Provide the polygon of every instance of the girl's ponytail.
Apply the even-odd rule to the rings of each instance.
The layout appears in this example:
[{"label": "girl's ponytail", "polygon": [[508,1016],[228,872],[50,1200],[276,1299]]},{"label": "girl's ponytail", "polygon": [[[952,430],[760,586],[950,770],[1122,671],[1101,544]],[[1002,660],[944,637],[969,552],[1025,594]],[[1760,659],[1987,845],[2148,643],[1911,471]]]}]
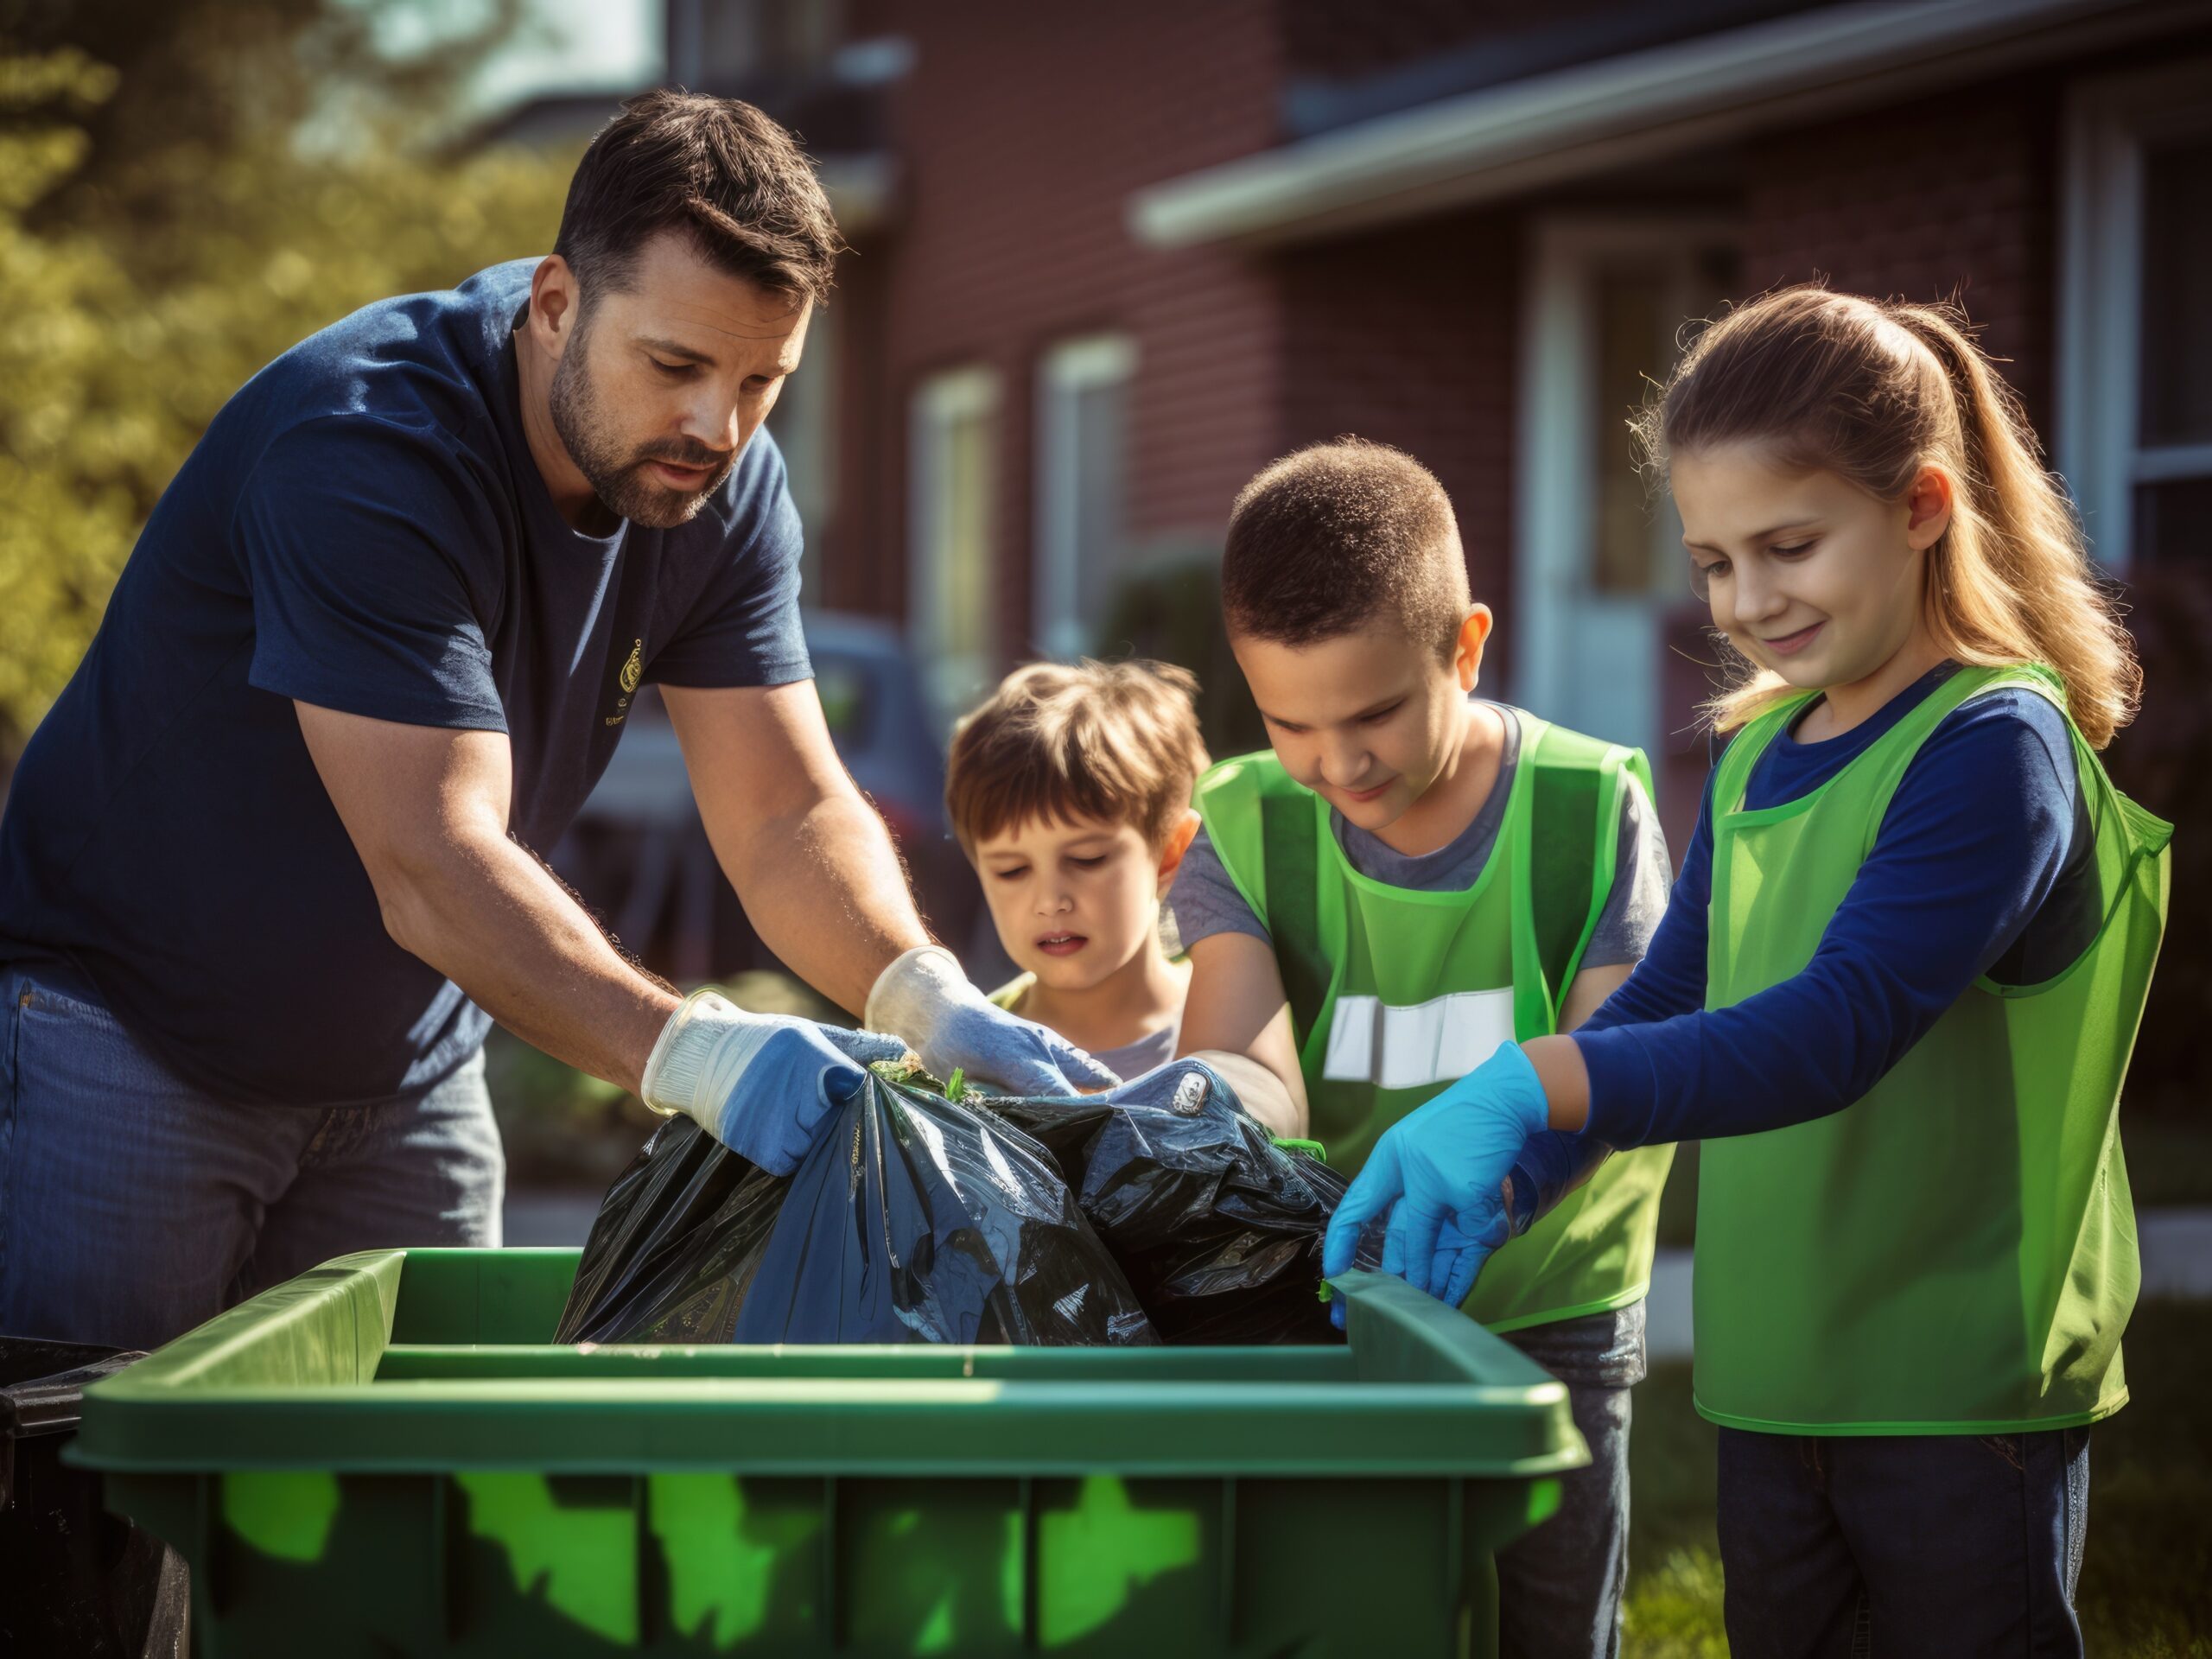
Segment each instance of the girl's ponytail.
[{"label": "girl's ponytail", "polygon": [[[2130,638],[2088,559],[2077,520],[2058,481],[2041,467],[2037,444],[2017,398],[1948,307],[1882,303],[1806,285],[1765,295],[1705,330],[1678,365],[1662,398],[1635,422],[1636,433],[1652,460],[1741,441],[1778,445],[1791,463],[1839,473],[1884,500],[1901,500],[1923,467],[1940,466],[1956,480],[1951,525],[1929,553],[1924,605],[1932,634],[1951,659],[1973,665],[2043,663],[2063,677],[2075,725],[2100,749],[2133,716],[2141,682]],[[1789,688],[1775,675],[1747,677],[1716,697],[1709,711],[1722,730],[1740,724]]]},{"label": "girl's ponytail", "polygon": [[2066,683],[2071,716],[2093,746],[2101,749],[2135,716],[2142,678],[2131,638],[2091,569],[2075,512],[2059,481],[2041,465],[2038,448],[2017,396],[1947,308],[1894,304],[1884,308],[1929,350],[1948,382],[1961,430],[1965,500],[1954,505],[1952,527],[1931,554],[1930,629],[1948,656],[1966,663],[2013,660],[2024,639],[2029,658],[2056,669]]}]

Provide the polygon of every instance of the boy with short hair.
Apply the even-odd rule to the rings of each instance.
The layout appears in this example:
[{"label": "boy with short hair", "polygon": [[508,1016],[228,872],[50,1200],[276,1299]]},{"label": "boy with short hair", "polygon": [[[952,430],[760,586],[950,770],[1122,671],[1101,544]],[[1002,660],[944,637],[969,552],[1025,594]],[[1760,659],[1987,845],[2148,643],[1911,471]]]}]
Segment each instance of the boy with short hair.
[{"label": "boy with short hair", "polygon": [[1057,1032],[1128,1080],[1173,1058],[1190,968],[1170,958],[1160,938],[1161,901],[1198,826],[1189,803],[1195,779],[1209,761],[1197,727],[1194,678],[1183,669],[1142,660],[1115,664],[1032,664],[1009,674],[995,695],[959,722],[948,761],[946,800],[957,836],[976,870],[1003,947],[1023,973],[992,997],[1001,1007]]},{"label": "boy with short hair", "polygon": [[[1434,476],[1395,448],[1344,438],[1294,453],[1261,472],[1236,500],[1223,560],[1224,610],[1231,646],[1265,721],[1272,750],[1222,762],[1201,779],[1195,799],[1205,829],[1185,859],[1171,908],[1193,968],[1179,1052],[1255,1062],[1265,1076],[1237,1077],[1247,1106],[1280,1135],[1320,1140],[1333,1166],[1356,1173],[1382,1130],[1508,1041],[1573,1027],[1589,1016],[1643,956],[1669,896],[1671,876],[1643,756],[1473,696],[1493,620],[1471,598],[1453,512]],[[1593,1464],[1568,1477],[1560,1514],[1500,1554],[1502,1653],[1615,1653],[1626,1551],[1628,1387],[1644,1372],[1643,1313],[1659,1195],[1672,1148],[1617,1156],[1491,1259],[1464,1307],[1565,1381]],[[1516,1212],[1527,1215],[1535,1197],[1516,1179]]]}]

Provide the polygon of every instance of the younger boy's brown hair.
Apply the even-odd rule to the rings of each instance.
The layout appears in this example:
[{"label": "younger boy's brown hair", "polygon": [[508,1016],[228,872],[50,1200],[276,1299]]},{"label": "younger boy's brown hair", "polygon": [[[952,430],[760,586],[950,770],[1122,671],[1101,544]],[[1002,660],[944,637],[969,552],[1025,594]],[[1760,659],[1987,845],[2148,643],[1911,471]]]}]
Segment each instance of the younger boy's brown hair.
[{"label": "younger boy's brown hair", "polygon": [[1383,619],[1397,623],[1415,644],[1430,645],[1447,659],[1472,604],[1462,548],[1450,502],[1436,477],[1410,456],[1389,446],[1347,436],[1300,449],[1268,466],[1241,491],[1233,506],[1221,569],[1224,620],[1230,633],[1300,647],[1352,633]]},{"label": "younger boy's brown hair", "polygon": [[958,722],[948,760],[946,801],[956,833],[970,854],[987,837],[1033,819],[1065,822],[1079,817],[1132,824],[1155,850],[1163,846],[1178,814],[1188,807],[1197,776],[1209,763],[1195,717],[1196,678],[1185,670],[1147,659],[1104,664],[1085,659],[1076,665],[1036,663],[1010,673],[993,696]]}]

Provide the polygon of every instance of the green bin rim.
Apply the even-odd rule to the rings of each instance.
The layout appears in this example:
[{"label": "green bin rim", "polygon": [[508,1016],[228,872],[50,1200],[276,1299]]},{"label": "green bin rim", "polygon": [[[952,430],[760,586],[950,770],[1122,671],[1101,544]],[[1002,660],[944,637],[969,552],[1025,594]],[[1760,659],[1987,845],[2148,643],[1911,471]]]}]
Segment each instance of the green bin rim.
[{"label": "green bin rim", "polygon": [[[573,1273],[577,1250],[414,1249],[367,1251],[339,1258],[229,1310],[86,1392],[83,1423],[68,1461],[113,1473],[296,1470],[432,1473],[504,1469],[575,1474],[710,1471],[777,1475],[962,1477],[1107,1473],[1147,1476],[1510,1478],[1555,1475],[1588,1462],[1561,1384],[1478,1324],[1391,1276],[1355,1270],[1331,1281],[1350,1300],[1347,1348],[1079,1350],[934,1346],[754,1348],[521,1344],[393,1344],[393,1323],[410,1284],[455,1306],[531,1274]],[[378,1367],[393,1349],[441,1358],[457,1376],[378,1380]],[[1220,1355],[1221,1379],[1146,1376],[1164,1351],[1183,1374]],[[609,1363],[647,1370],[671,1352],[684,1356],[684,1376],[607,1376]],[[1288,1356],[1295,1381],[1254,1380],[1257,1353]],[[948,1356],[982,1365],[994,1376],[947,1376]],[[745,1376],[708,1375],[725,1358]],[[531,1375],[501,1376],[524,1357]]]}]

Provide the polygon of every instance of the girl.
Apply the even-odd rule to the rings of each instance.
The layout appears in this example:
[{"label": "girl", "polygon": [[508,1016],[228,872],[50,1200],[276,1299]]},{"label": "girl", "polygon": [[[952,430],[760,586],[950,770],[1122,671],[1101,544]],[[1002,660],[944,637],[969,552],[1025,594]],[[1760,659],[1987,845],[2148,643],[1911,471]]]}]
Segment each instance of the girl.
[{"label": "girl", "polygon": [[1761,298],[1705,332],[1638,429],[1679,505],[1696,588],[1752,674],[1716,702],[1716,725],[1732,733],[1652,950],[1623,988],[1577,1033],[1510,1046],[1386,1135],[1333,1220],[1327,1267],[1349,1267],[1361,1224],[1390,1209],[1384,1268],[1455,1301],[1491,1249],[1606,1149],[1704,1139],[1694,1288],[1696,1402],[1720,1427],[1719,1525],[1734,1654],[1841,1654],[1867,1625],[1877,1652],[2081,1651],[2071,1601],[2086,1524],[2087,1427],[2126,1402],[2119,1342],[2139,1281],[2132,1213],[2115,1105],[2164,925],[2169,829],[2115,792],[2095,755],[2132,715],[2139,678],[2125,632],[2091,575],[2075,522],[2012,396],[1951,313],[1796,288]]}]

